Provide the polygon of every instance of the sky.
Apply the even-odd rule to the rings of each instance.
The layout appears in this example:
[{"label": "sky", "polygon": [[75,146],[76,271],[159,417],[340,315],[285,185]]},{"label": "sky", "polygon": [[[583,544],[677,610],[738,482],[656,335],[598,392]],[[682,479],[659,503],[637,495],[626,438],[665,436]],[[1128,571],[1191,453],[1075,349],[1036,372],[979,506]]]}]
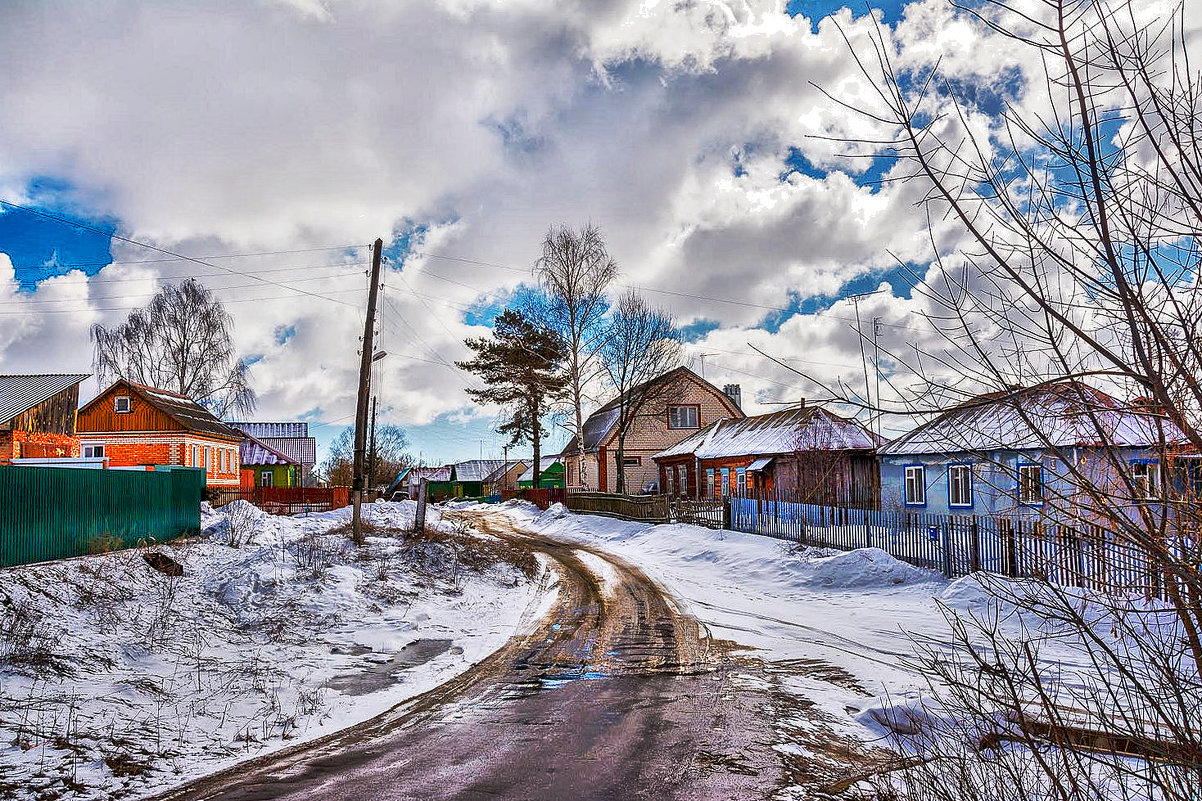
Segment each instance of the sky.
[{"label": "sky", "polygon": [[[455,367],[466,337],[487,335],[490,318],[532,282],[530,270],[549,226],[597,224],[622,271],[614,292],[633,286],[674,315],[685,337],[687,363],[715,384],[740,383],[748,413],[770,411],[819,391],[803,374],[864,385],[873,354],[861,354],[859,333],[877,320],[881,350],[912,348],[930,335],[915,320],[932,256],[929,222],[918,209],[922,186],[888,179],[895,167],[854,140],[880,135],[879,125],[848,109],[871,98],[871,86],[855,60],[872,54],[869,33],[879,27],[903,70],[939,63],[972,97],[983,119],[1026,97],[1022,53],[942,0],[846,7],[835,1],[536,0],[300,0],[175,4],[106,1],[5,4],[0,10],[0,109],[0,199],[12,205],[0,208],[0,372],[91,371],[90,325],[116,325],[165,283],[195,275],[225,303],[259,398],[256,420],[307,420],[324,447],[353,417],[370,241],[382,236],[388,255],[376,346],[390,354],[375,365],[381,422],[405,427],[416,455],[430,463],[502,454],[495,409],[475,407],[463,392],[478,382]],[[954,249],[957,234],[936,219],[939,248]],[[553,427],[552,449],[565,440],[563,428]],[[195,259],[176,260],[143,244]]]}]

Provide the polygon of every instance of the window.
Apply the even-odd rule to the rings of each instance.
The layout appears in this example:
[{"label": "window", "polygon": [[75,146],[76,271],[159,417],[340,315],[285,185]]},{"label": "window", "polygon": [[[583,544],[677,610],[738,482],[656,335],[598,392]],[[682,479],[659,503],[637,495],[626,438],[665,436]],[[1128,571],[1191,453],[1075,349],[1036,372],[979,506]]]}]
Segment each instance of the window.
[{"label": "window", "polygon": [[98,445],[84,445],[82,449],[83,454],[83,458],[103,458],[105,455],[105,446],[102,444]]},{"label": "window", "polygon": [[724,497],[730,494],[730,468],[721,468],[721,495]]},{"label": "window", "polygon": [[260,475],[260,486],[265,487],[272,487],[274,477],[272,472],[264,470]]},{"label": "window", "polygon": [[926,506],[925,489],[925,468],[921,465],[907,465],[904,469],[904,505],[909,506]]},{"label": "window", "polygon": [[973,507],[973,477],[971,465],[966,464],[953,464],[948,467],[948,507],[969,508]]},{"label": "window", "polygon": [[132,410],[131,397],[124,395],[119,395],[114,397],[114,411],[117,413],[130,413]]},{"label": "window", "polygon": [[741,496],[745,496],[747,492],[747,473],[746,468],[738,468],[736,471],[736,493]]},{"label": "window", "polygon": [[1018,464],[1017,472],[1018,484],[1018,503],[1030,505],[1039,505],[1043,503],[1044,497],[1044,490],[1043,469],[1042,465],[1033,463]]},{"label": "window", "polygon": [[689,494],[687,470],[683,465],[679,465],[676,467],[677,475],[677,483],[680,495],[687,495]]},{"label": "window", "polygon": [[201,465],[200,446],[193,444],[191,454],[191,467],[200,467]]},{"label": "window", "polygon": [[1131,478],[1134,492],[1133,493],[1135,499],[1153,499],[1158,498],[1160,493],[1159,466],[1156,461],[1149,460],[1133,461],[1131,467]]},{"label": "window", "polygon": [[715,483],[715,473],[714,469],[710,468],[706,470],[706,497],[712,497],[716,494]]},{"label": "window", "polygon": [[642,463],[640,457],[623,457],[623,466],[625,467],[638,466]]},{"label": "window", "polygon": [[667,468],[665,471],[665,490],[666,494],[671,495],[675,494],[675,468]]},{"label": "window", "polygon": [[671,429],[694,429],[699,428],[699,406],[695,405],[673,405],[668,407],[668,427]]}]

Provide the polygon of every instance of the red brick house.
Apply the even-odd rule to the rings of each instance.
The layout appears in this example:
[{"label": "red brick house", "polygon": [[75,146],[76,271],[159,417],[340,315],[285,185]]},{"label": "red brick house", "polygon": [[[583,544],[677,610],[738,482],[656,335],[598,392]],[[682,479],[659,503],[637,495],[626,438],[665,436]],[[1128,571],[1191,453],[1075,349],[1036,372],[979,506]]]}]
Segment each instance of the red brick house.
[{"label": "red brick house", "polygon": [[879,439],[858,422],[817,407],[804,405],[763,415],[716,422],[654,456],[660,475],[660,487],[665,493],[693,497],[751,496],[773,493],[814,503],[875,506],[879,493],[875,452]]},{"label": "red brick house", "polygon": [[240,445],[244,434],[226,425],[199,404],[183,395],[120,379],[81,408],[78,414],[78,430],[81,452],[84,457],[103,457],[109,459],[109,467],[131,467],[161,465],[172,465],[205,468],[207,485],[219,487],[238,487],[240,482]]},{"label": "red brick house", "polygon": [[27,458],[68,458],[80,456],[80,445],[76,433],[79,384],[89,376],[85,374],[0,374],[0,464],[11,464],[12,459]]},{"label": "red brick house", "polygon": [[626,492],[637,493],[645,486],[657,480],[658,472],[653,458],[655,454],[678,443],[717,420],[740,419],[745,416],[738,404],[739,386],[730,384],[724,392],[687,368],[680,366],[630,391],[646,398],[634,411],[624,445],[623,466],[617,463],[618,416],[620,412],[620,400],[614,399],[589,416],[583,424],[583,460],[579,457],[576,437],[559,454],[566,467],[567,487],[616,492],[618,469],[625,469]]}]

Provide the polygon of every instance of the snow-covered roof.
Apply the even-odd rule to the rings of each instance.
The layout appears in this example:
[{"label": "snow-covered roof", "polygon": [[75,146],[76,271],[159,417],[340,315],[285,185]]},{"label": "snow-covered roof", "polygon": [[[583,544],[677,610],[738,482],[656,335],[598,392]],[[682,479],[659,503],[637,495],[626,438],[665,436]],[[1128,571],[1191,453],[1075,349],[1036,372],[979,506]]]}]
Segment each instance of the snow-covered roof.
[{"label": "snow-covered roof", "polygon": [[[544,474],[553,466],[560,461],[558,456],[540,457],[540,476]],[[529,466],[525,471],[518,479],[519,482],[533,482],[534,478],[534,473],[533,466]]]},{"label": "snow-covered roof", "polygon": [[491,474],[504,464],[504,460],[487,460],[480,459],[461,462],[454,465],[455,480],[462,482],[485,482]]},{"label": "snow-covered roof", "polygon": [[704,459],[781,454],[802,450],[871,450],[877,445],[874,435],[857,422],[840,416],[819,407],[795,407],[767,414],[738,419],[727,419],[716,421],[675,445],[655,455],[656,459],[686,455]]},{"label": "snow-covered roof", "polygon": [[235,421],[226,424],[253,437],[297,463],[303,465],[316,465],[316,438],[308,436],[308,422],[255,422]]},{"label": "snow-covered roof", "polygon": [[156,409],[174,420],[189,432],[241,442],[244,437],[242,432],[234,429],[221,421],[208,410],[187,396],[167,390],[121,379],[87,403],[80,411],[82,413],[106,397],[113,387],[121,385],[126,387]]},{"label": "snow-covered roof", "polygon": [[497,468],[485,478],[485,482],[495,482],[500,480],[508,473],[512,470],[520,466],[524,469],[528,466],[527,460],[510,460],[510,461],[499,464]]},{"label": "snow-covered roof", "polygon": [[300,437],[305,438],[309,437],[308,423],[295,421],[283,422],[231,421],[227,424],[261,440],[265,438],[289,438]]},{"label": "snow-covered roof", "polygon": [[452,475],[452,464],[438,467],[415,467],[410,470],[408,476],[410,483],[417,483],[420,478],[425,478],[431,482],[450,482]]},{"label": "snow-covered roof", "polygon": [[1170,443],[1185,441],[1182,432],[1170,422],[1143,409],[1136,409],[1095,388],[1078,381],[1066,381],[1051,384],[980,395],[944,412],[934,419],[882,447],[879,452],[884,455],[972,452],[1100,445],[1123,447],[1153,446],[1163,439]]},{"label": "snow-covered roof", "polygon": [[245,465],[300,465],[297,461],[284,454],[252,436],[247,433],[240,446],[240,464]]},{"label": "snow-covered roof", "polygon": [[12,419],[88,378],[90,374],[9,374],[0,376],[0,424],[6,423]]}]

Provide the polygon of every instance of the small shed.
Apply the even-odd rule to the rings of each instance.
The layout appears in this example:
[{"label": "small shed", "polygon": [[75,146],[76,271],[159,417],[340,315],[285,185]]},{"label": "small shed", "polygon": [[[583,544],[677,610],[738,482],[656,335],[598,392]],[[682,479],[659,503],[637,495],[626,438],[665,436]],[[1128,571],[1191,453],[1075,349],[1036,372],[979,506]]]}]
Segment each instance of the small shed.
[{"label": "small shed", "polygon": [[299,462],[253,436],[246,435],[240,446],[241,484],[244,489],[255,487],[290,487],[299,486],[301,467]]},{"label": "small shed", "polygon": [[11,464],[13,459],[32,458],[68,458],[80,456],[80,443],[76,435],[79,385],[89,374],[0,374],[0,464]]}]

